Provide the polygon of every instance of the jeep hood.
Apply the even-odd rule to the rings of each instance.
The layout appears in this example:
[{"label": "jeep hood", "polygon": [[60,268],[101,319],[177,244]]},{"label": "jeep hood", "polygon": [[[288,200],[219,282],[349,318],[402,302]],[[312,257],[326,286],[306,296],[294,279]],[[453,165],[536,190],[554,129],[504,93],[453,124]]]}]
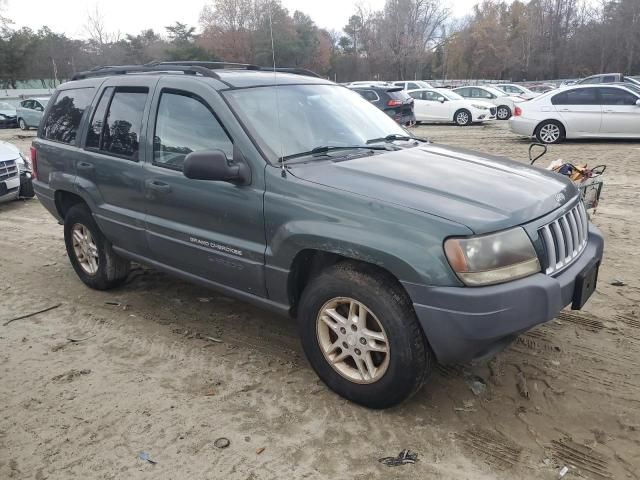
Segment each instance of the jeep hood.
[{"label": "jeep hood", "polygon": [[421,146],[351,159],[319,160],[290,166],[290,172],[297,177],[308,181],[438,216],[465,225],[476,233],[487,233],[526,223],[553,211],[574,198],[578,193],[576,188],[566,177],[540,168],[536,168],[501,157],[488,155],[468,150],[441,146],[434,144],[426,144]]}]

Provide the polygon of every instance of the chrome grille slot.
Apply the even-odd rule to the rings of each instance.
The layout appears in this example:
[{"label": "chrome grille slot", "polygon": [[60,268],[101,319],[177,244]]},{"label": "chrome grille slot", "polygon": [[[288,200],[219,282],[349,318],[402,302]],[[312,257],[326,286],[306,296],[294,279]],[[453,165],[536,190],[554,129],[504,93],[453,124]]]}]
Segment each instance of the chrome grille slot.
[{"label": "chrome grille slot", "polygon": [[544,245],[546,257],[546,268],[545,273],[548,275],[553,274],[563,269],[575,260],[582,252],[586,246],[588,237],[588,219],[586,211],[582,202],[579,202],[576,206],[562,216],[539,229],[539,233]]},{"label": "chrome grille slot", "polygon": [[19,174],[16,162],[15,160],[9,160],[5,161],[0,161],[0,181],[4,181],[15,177]]}]

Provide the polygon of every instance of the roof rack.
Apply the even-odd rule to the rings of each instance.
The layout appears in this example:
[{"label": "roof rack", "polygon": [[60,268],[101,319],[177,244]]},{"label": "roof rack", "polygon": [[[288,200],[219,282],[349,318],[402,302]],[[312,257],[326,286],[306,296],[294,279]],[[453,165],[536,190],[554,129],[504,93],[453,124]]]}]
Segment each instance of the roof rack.
[{"label": "roof rack", "polygon": [[75,80],[112,75],[124,75],[130,73],[161,72],[176,71],[191,75],[199,74],[206,77],[220,79],[220,76],[213,70],[228,69],[241,69],[268,72],[273,71],[283,73],[288,73],[321,78],[318,74],[307,69],[291,67],[279,67],[277,68],[263,67],[251,64],[215,61],[170,61],[166,62],[154,62],[142,65],[103,66],[99,66],[87,71],[81,72],[74,74],[71,80]]}]

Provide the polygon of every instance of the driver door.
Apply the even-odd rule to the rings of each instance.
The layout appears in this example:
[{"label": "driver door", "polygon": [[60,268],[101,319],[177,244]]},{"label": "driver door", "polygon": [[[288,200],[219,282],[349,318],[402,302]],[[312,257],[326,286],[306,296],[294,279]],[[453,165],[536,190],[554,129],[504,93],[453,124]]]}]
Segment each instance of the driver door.
[{"label": "driver door", "polygon": [[252,184],[242,186],[220,181],[193,180],[185,177],[182,172],[185,158],[190,152],[219,149],[230,159],[237,154],[232,137],[221,121],[215,110],[225,108],[223,101],[213,89],[196,79],[172,78],[167,76],[159,81],[153,98],[147,131],[148,143],[152,143],[145,167],[144,187],[146,210],[146,232],[151,259],[188,275],[202,278],[220,285],[259,296],[265,296],[264,271],[265,241],[263,207],[264,184],[261,175],[253,175]]}]

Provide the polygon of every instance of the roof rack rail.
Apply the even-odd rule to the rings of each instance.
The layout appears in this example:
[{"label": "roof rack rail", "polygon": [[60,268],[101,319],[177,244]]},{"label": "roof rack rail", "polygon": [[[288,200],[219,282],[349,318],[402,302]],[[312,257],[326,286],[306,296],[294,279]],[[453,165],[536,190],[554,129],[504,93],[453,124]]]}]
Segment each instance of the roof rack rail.
[{"label": "roof rack rail", "polygon": [[276,68],[268,67],[262,67],[252,64],[212,61],[169,61],[167,62],[154,62],[142,65],[99,66],[87,71],[81,72],[74,74],[71,80],[79,80],[88,78],[112,75],[124,75],[130,73],[161,72],[176,71],[191,75],[199,74],[206,77],[220,79],[219,75],[214,71],[226,68],[252,70],[256,71],[288,73],[321,78],[318,74],[307,69],[294,67],[280,67]]},{"label": "roof rack rail", "polygon": [[178,71],[191,75],[200,74],[203,76],[219,79],[219,76],[209,68],[198,66],[162,65],[124,65],[122,66],[104,66],[96,67],[88,71],[81,72],[74,74],[71,80],[79,80],[88,78],[112,75],[124,75],[130,73],[161,72],[172,71]]}]

